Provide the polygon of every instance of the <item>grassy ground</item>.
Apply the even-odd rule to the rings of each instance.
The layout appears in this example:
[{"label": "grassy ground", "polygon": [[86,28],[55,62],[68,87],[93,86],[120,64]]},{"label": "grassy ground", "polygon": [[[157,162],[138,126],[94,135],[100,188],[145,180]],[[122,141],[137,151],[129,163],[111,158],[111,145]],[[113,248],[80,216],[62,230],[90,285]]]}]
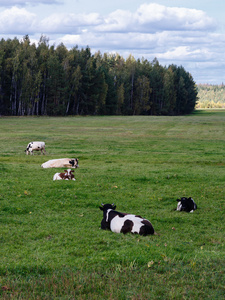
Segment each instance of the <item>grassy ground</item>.
[{"label": "grassy ground", "polygon": [[[198,111],[190,116],[172,117],[74,117],[60,118],[38,117],[0,117],[0,258],[0,298],[7,299],[223,299],[225,282],[224,274],[225,266],[224,236],[225,146],[225,110],[215,111]],[[119,211],[139,214],[151,221],[158,235],[144,237],[129,234],[125,235],[100,230],[102,213],[99,209],[100,203],[115,203]],[[53,175],[60,169],[42,169],[41,164],[50,159],[64,157],[79,158],[80,168],[75,170],[76,182],[64,181],[52,182]],[[199,208],[192,214],[174,211],[177,204],[176,199],[184,196],[192,196]],[[28,143],[33,140],[46,141],[47,155],[26,156],[24,151]]]}]

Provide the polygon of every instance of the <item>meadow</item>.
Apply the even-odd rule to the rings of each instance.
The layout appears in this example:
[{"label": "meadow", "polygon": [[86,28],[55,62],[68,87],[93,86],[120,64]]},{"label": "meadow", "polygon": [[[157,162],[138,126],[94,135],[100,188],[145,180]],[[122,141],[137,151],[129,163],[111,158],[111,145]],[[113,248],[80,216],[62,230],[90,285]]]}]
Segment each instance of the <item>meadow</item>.
[{"label": "meadow", "polygon": [[[204,110],[185,116],[151,116],[37,117],[0,117],[0,299],[224,299],[225,285],[224,213],[225,171],[225,110]],[[157,234],[152,236],[124,235],[101,230],[102,213],[99,208],[102,203],[115,203],[118,211],[138,214],[150,220]],[[79,158],[79,168],[74,170],[76,181],[52,181],[53,175],[60,169],[42,169],[41,164],[49,159],[66,157]],[[193,213],[178,212],[176,199],[184,196],[193,197],[199,208]],[[36,154],[27,156],[24,151],[28,143],[35,140],[45,141],[47,155]]]}]

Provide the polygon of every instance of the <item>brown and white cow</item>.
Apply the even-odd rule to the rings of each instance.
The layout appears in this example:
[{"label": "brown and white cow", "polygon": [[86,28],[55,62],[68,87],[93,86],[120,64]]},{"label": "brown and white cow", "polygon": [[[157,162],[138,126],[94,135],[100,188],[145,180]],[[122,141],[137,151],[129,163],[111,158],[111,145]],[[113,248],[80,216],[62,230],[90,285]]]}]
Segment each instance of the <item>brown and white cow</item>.
[{"label": "brown and white cow", "polygon": [[131,214],[122,213],[117,211],[115,211],[116,207],[116,205],[112,204],[101,204],[103,205],[99,207],[103,212],[103,218],[101,222],[101,229],[106,230],[108,229],[116,233],[123,233],[125,234],[129,232],[139,234],[145,236],[154,234],[154,229],[151,223],[146,219],[145,219],[140,216]]},{"label": "brown and white cow", "polygon": [[63,171],[65,172],[63,173],[64,172],[59,173],[55,173],[53,177],[54,182],[56,180],[74,180],[74,181],[76,180],[74,176],[74,174],[71,174],[75,171],[74,170],[68,169]]}]

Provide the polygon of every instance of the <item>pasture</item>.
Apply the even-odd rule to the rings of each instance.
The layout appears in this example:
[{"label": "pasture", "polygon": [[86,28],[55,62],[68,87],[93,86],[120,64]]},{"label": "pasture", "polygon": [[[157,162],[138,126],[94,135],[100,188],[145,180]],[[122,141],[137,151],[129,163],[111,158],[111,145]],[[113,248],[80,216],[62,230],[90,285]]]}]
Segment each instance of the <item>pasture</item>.
[{"label": "pasture", "polygon": [[[7,299],[224,299],[225,287],[224,213],[225,171],[225,110],[197,111],[191,115],[174,117],[139,116],[71,117],[0,117],[0,125],[0,299]],[[115,203],[118,211],[141,215],[151,222],[157,234],[153,236],[125,235],[101,230],[102,211],[98,208],[103,203]],[[53,181],[53,175],[63,169],[42,169],[41,164],[51,158],[79,158],[79,168],[74,171],[76,181]],[[193,197],[199,208],[193,213],[176,212],[176,199],[183,196]],[[37,152],[32,156],[26,155],[24,151],[28,143],[33,140],[46,142],[46,156]]]}]

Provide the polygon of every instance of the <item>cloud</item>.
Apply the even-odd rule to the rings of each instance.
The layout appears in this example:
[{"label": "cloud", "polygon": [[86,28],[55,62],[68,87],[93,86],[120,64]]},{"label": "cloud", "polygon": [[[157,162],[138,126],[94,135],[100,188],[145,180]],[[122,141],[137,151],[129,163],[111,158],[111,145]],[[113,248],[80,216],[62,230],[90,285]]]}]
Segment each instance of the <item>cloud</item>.
[{"label": "cloud", "polygon": [[33,5],[46,4],[50,5],[55,4],[60,4],[61,1],[57,0],[38,0],[40,1],[34,0],[26,0],[28,1],[20,0],[1,0],[0,3],[0,7],[5,7],[20,6]]},{"label": "cloud", "polygon": [[[18,33],[19,29],[17,27],[19,17],[20,27],[21,31],[31,32],[31,31],[61,34],[73,34],[82,33],[83,30],[89,30],[94,33],[125,33],[156,34],[159,32],[180,32],[186,32],[213,31],[216,26],[216,22],[211,18],[206,15],[203,11],[199,10],[173,7],[167,7],[153,3],[151,4],[143,4],[134,12],[126,10],[117,10],[106,16],[101,16],[97,13],[82,14],[66,13],[54,13],[43,19],[37,21],[39,16],[32,14],[23,8],[13,7],[0,13],[0,17],[3,17],[6,22],[4,27],[4,23],[0,18],[2,26],[4,32]],[[36,20],[36,24],[32,23],[32,30],[29,30],[28,23],[27,23],[32,17]],[[52,0],[44,1],[42,0],[42,3],[53,3],[56,2]],[[21,16],[25,16],[24,23],[24,31],[23,29]],[[5,18],[6,14],[10,17],[10,21]],[[13,28],[16,28],[16,32],[13,32]],[[8,28],[9,22],[12,26]],[[36,1],[28,1],[30,3]],[[8,1],[12,3],[14,1]]]},{"label": "cloud", "polygon": [[200,49],[194,49],[189,46],[177,46],[179,47],[175,47],[172,49],[163,53],[158,53],[157,57],[160,59],[169,60],[183,61],[188,60],[186,61],[193,60],[203,61],[207,60],[212,59],[213,55],[214,54],[207,49],[202,48]]},{"label": "cloud", "polygon": [[99,15],[100,14],[95,13],[85,14],[74,14],[70,13],[72,14],[54,14],[44,19],[40,22],[40,30],[43,31],[50,33],[76,33],[80,32],[81,33],[83,28],[91,26],[95,26],[101,23],[101,19]]},{"label": "cloud", "polygon": [[24,32],[28,33],[32,33],[34,28],[37,21],[36,15],[27,11],[26,9],[22,8],[12,7],[14,8],[4,10],[3,12],[0,12],[0,32],[3,34],[9,33],[10,34],[20,34]]},{"label": "cloud", "polygon": [[97,30],[104,32],[144,32],[171,31],[193,31],[214,30],[216,26],[216,22],[211,18],[206,15],[206,13],[200,10],[184,8],[172,7],[168,7],[153,3],[151,4],[144,4],[140,6],[136,12],[132,13],[129,11],[121,10],[117,10],[110,14],[104,19],[104,23],[98,26]]},{"label": "cloud", "polygon": [[216,24],[214,20],[206,15],[206,13],[200,10],[186,8],[172,7],[167,7],[153,3],[151,4],[145,4],[141,5],[136,14],[140,24],[147,25],[152,25],[156,27],[156,29],[168,30],[183,31],[190,31],[215,29]]}]

